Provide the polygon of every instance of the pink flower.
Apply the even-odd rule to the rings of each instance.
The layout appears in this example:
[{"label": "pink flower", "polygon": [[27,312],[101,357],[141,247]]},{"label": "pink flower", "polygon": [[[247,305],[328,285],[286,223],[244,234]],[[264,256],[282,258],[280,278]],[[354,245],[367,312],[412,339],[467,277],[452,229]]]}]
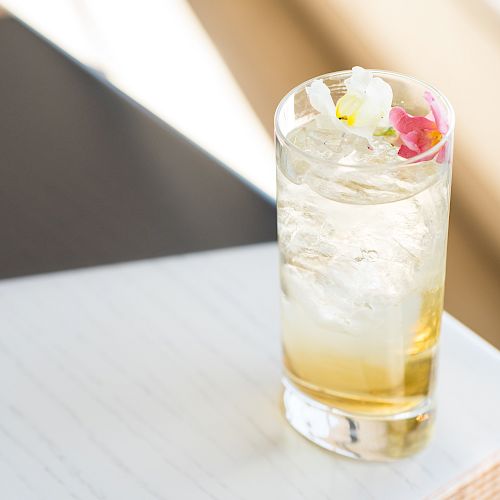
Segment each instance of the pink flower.
[{"label": "pink flower", "polygon": [[[411,158],[430,149],[439,142],[448,130],[448,124],[446,118],[446,114],[441,105],[430,92],[426,91],[424,97],[430,107],[434,121],[428,118],[421,116],[411,116],[402,107],[393,107],[390,112],[389,117],[391,124],[399,134],[402,144],[399,149],[398,154],[404,158]],[[436,161],[440,163],[443,161],[446,155],[446,144],[437,154]],[[432,155],[424,160],[432,159],[435,155]]]}]

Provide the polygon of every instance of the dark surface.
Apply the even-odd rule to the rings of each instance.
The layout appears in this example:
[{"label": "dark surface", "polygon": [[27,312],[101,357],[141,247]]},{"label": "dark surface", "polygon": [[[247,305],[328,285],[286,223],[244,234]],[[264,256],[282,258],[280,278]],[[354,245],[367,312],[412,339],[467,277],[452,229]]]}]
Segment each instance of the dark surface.
[{"label": "dark surface", "polygon": [[203,152],[173,130],[102,83],[14,20],[2,19],[0,26],[0,278],[188,252],[269,240],[275,237],[275,208]]}]

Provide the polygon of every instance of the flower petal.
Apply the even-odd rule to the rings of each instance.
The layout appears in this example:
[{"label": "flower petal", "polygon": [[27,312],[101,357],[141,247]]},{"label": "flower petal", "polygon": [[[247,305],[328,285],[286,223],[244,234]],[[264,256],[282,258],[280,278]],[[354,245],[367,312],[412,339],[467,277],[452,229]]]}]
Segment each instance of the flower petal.
[{"label": "flower petal", "polygon": [[331,117],[335,117],[335,106],[333,102],[329,87],[321,80],[314,80],[309,87],[306,87],[306,92],[309,98],[311,106],[320,113]]},{"label": "flower petal", "polygon": [[420,153],[414,151],[403,144],[403,145],[400,146],[398,153],[398,155],[406,159],[411,158],[415,156]]},{"label": "flower petal", "polygon": [[439,151],[436,157],[436,161],[439,163],[443,163],[447,158],[448,154],[449,144],[447,141]]},{"label": "flower petal", "polygon": [[359,66],[354,66],[352,69],[351,75],[345,82],[346,87],[348,92],[356,92],[362,95],[372,79],[372,73],[369,71]]},{"label": "flower petal", "polygon": [[367,89],[367,99],[371,98],[378,101],[380,110],[380,117],[379,126],[389,127],[389,115],[392,104],[393,96],[393,92],[390,85],[379,77],[374,77]]},{"label": "flower petal", "polygon": [[359,126],[372,127],[374,131],[376,127],[389,127],[388,118],[392,102],[392,89],[388,84],[379,78],[373,78],[366,89],[362,105],[359,110],[356,123]]},{"label": "flower petal", "polygon": [[400,134],[400,138],[404,145],[417,154],[423,150],[420,145],[421,139],[421,134],[417,131],[412,131],[406,134]]},{"label": "flower petal", "polygon": [[429,91],[424,91],[424,98],[428,103],[431,109],[436,125],[438,129],[442,134],[447,134],[449,127],[447,120],[446,113],[442,105]]},{"label": "flower petal", "polygon": [[431,130],[436,128],[436,124],[427,118],[419,116],[410,116],[403,108],[396,106],[391,109],[389,115],[389,120],[392,126],[399,132],[405,134],[415,130],[427,129]]}]

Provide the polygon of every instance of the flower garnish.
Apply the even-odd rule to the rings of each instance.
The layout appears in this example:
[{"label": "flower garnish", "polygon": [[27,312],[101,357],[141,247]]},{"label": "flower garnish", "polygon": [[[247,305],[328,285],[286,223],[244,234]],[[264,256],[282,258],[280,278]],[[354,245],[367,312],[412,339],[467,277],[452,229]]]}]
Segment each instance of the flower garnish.
[{"label": "flower garnish", "polygon": [[[402,143],[397,154],[404,158],[411,158],[424,152],[430,149],[438,143],[447,132],[449,126],[446,119],[446,115],[440,104],[430,92],[425,91],[424,96],[430,107],[434,120],[421,116],[415,116],[409,115],[402,107],[395,107],[391,109],[389,117],[391,124],[398,133]],[[436,161],[440,163],[444,160],[446,153],[446,148],[443,146],[437,154]],[[435,155],[430,157],[425,159],[432,159]]]},{"label": "flower garnish", "polygon": [[319,112],[319,114],[316,119],[322,128],[334,128],[340,125],[336,117],[335,108],[331,95],[330,90],[324,82],[320,80],[313,80],[310,86],[305,88],[309,99],[311,106]]},{"label": "flower garnish", "polygon": [[346,94],[339,99],[336,106],[336,116],[351,128],[352,133],[365,137],[369,140],[373,135],[374,131],[379,127],[388,127],[388,118],[391,107],[393,95],[391,86],[378,77],[373,77],[371,72],[356,65],[352,70],[352,76],[345,81],[347,90]]},{"label": "flower garnish", "polygon": [[[427,116],[413,116],[407,113],[405,109],[399,106],[391,107],[393,96],[392,88],[388,83],[359,66],[354,66],[352,70],[351,76],[345,80],[346,93],[334,104],[330,89],[321,79],[314,80],[306,89],[310,104],[319,114],[315,116],[316,125],[320,128],[347,132],[368,139],[370,150],[378,147],[383,139],[392,146],[398,148],[398,155],[406,159],[412,158],[431,149],[439,143],[449,130],[447,114],[441,102],[429,91],[424,91],[424,98],[430,107],[430,111]],[[437,162],[442,163],[447,155],[448,144],[444,144],[436,153],[424,156],[422,162],[435,158]]]},{"label": "flower garnish", "polygon": [[311,104],[323,117],[328,117],[328,121],[335,127],[341,126],[351,133],[365,138],[370,141],[372,140],[375,130],[380,127],[387,129],[389,125],[388,120],[393,94],[390,85],[378,77],[374,77],[371,72],[356,65],[352,70],[352,76],[345,80],[347,91],[334,106],[329,89],[321,80],[314,80],[306,90]]}]

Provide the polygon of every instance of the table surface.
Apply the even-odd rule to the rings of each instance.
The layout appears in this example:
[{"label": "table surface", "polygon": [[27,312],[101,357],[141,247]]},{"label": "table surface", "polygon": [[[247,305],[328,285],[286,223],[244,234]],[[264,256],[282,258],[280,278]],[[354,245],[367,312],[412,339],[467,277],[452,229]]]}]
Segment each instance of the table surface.
[{"label": "table surface", "polygon": [[428,448],[413,458],[390,464],[368,464],[337,457],[306,441],[287,425],[280,410],[280,363],[276,244],[271,243],[1,281],[0,286],[0,479],[2,498],[11,499],[232,499],[414,499],[427,497],[456,481],[500,449],[499,353],[450,316],[444,316],[438,388],[439,405],[436,436]]}]

